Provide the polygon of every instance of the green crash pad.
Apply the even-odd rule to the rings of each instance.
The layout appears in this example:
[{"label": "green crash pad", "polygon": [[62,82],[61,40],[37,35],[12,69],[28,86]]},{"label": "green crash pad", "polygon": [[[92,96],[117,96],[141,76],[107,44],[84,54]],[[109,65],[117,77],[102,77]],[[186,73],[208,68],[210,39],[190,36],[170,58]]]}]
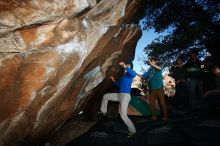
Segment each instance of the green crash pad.
[{"label": "green crash pad", "polygon": [[[132,96],[129,105],[136,109],[140,114],[145,115],[151,115],[150,108],[149,104],[141,99],[139,98],[141,97],[136,96]],[[159,109],[156,109],[156,114],[158,115],[162,114],[161,113]]]}]

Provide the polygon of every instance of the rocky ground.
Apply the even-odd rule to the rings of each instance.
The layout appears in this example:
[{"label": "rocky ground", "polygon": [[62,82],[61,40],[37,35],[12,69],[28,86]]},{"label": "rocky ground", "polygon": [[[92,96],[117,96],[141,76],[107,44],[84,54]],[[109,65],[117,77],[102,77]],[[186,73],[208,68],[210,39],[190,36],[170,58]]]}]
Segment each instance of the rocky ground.
[{"label": "rocky ground", "polygon": [[[111,118],[98,120],[98,122],[79,123],[80,126],[87,126],[88,130],[84,130],[81,136],[77,133],[73,132],[76,127],[71,127],[71,123],[76,121],[69,121],[56,136],[55,136],[45,145],[62,146],[62,145],[71,146],[110,146],[114,145],[115,146],[119,145],[134,146],[150,145],[157,146],[167,145],[172,146],[220,146],[220,111],[209,112],[207,111],[200,111],[187,113],[178,111],[174,111],[170,117],[170,119],[168,122],[164,122],[161,120],[154,122],[151,121],[149,116],[131,116],[132,121],[134,122],[137,130],[136,136],[132,138],[127,138],[127,130],[125,126],[121,120],[119,116]],[[93,127],[90,129],[88,128]]]}]

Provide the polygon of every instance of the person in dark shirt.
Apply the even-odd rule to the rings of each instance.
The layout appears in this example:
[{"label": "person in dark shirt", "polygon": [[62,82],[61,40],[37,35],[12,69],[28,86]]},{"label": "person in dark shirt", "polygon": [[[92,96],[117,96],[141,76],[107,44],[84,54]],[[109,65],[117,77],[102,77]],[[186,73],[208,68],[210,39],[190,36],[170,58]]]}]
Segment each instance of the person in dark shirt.
[{"label": "person in dark shirt", "polygon": [[197,80],[201,80],[201,72],[204,67],[203,62],[198,59],[197,57],[197,53],[196,51],[192,51],[189,55],[189,60],[185,63],[184,67],[187,68],[188,74],[189,72],[189,77]]},{"label": "person in dark shirt", "polygon": [[186,95],[187,90],[186,92],[187,87],[186,84],[188,75],[187,72],[186,68],[184,66],[183,59],[182,61],[181,56],[178,56],[175,63],[172,67],[171,65],[170,73],[171,75],[175,80],[175,92],[173,106],[176,109],[183,109],[187,108],[188,104],[188,99]]},{"label": "person in dark shirt", "polygon": [[195,51],[191,51],[189,55],[189,60],[185,63],[184,67],[187,69],[189,77],[188,78],[187,83],[187,87],[190,106],[193,109],[199,108],[200,106],[201,99],[203,92],[203,87],[202,74],[202,70],[204,66],[202,61],[201,61],[197,58],[197,54],[199,54]]},{"label": "person in dark shirt", "polygon": [[203,95],[203,99],[205,100],[207,104],[208,110],[212,112],[214,110],[218,109],[220,104],[220,71],[218,66],[217,65],[213,65],[211,68],[211,72],[214,73],[215,77],[215,84],[214,82],[215,87],[214,89],[212,84],[212,89],[210,86],[209,89],[205,91]]},{"label": "person in dark shirt", "polygon": [[205,58],[203,62],[204,62],[204,66],[202,76],[203,83],[204,87],[203,85],[204,90],[203,88],[204,93],[209,90],[212,90],[216,88],[216,83],[215,78],[216,76],[213,70],[214,66],[214,61],[212,57],[210,56],[209,56]]}]

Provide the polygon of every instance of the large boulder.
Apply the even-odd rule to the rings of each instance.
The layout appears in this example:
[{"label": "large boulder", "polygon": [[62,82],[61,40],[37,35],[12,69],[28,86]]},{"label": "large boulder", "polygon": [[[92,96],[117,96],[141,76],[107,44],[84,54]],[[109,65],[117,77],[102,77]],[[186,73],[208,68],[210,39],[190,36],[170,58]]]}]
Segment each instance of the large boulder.
[{"label": "large boulder", "polygon": [[140,1],[134,0],[59,0],[54,1],[48,0],[10,0],[6,1],[0,0],[0,100],[0,145],[4,146],[23,145],[27,145],[30,143],[36,143],[45,139],[56,130],[71,117],[77,114],[88,107],[92,99],[95,99],[95,94],[99,88],[100,93],[105,91],[111,85],[107,77],[112,74],[116,74],[118,69],[117,63],[122,60],[126,61],[133,60],[137,41],[141,35],[141,31],[138,25],[129,24],[136,15],[140,6]]}]

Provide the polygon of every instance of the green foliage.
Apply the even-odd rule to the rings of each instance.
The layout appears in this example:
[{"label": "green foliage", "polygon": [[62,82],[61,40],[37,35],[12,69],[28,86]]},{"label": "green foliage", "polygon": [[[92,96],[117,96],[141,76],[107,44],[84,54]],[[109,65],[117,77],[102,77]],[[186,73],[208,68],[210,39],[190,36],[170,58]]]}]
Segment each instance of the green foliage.
[{"label": "green foliage", "polygon": [[212,0],[153,0],[155,1],[149,0],[147,2],[148,4],[146,8],[146,16],[145,14],[146,21],[144,21],[144,30],[154,28],[156,32],[160,33],[169,30],[171,31],[165,36],[161,36],[156,39],[150,44],[144,48],[145,53],[149,56],[153,56],[158,57],[160,62],[162,66],[169,66],[171,62],[170,61],[180,54],[185,55],[190,51],[196,49],[200,51],[206,49],[212,54],[218,64],[220,61],[218,51],[220,32],[219,20],[220,16],[220,1]]}]

